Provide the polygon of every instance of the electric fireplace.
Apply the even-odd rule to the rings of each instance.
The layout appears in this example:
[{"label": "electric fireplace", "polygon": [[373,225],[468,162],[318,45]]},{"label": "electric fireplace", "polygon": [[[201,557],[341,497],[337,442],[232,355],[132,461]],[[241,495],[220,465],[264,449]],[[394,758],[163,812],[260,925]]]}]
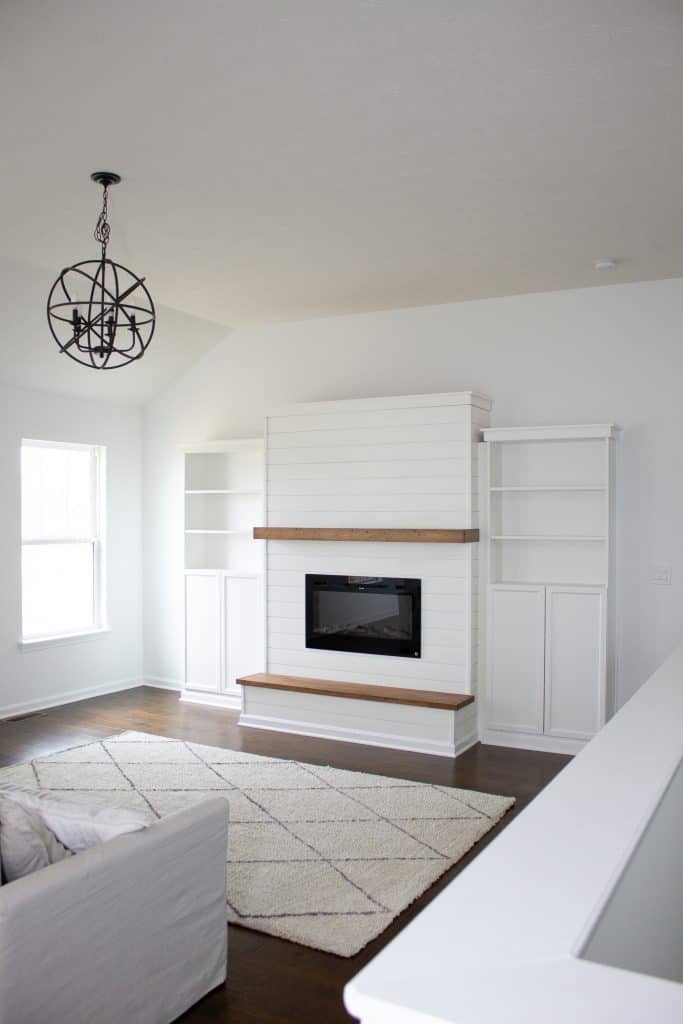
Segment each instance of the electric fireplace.
[{"label": "electric fireplace", "polygon": [[421,581],[416,579],[306,574],[306,647],[316,649],[417,658],[421,657]]}]

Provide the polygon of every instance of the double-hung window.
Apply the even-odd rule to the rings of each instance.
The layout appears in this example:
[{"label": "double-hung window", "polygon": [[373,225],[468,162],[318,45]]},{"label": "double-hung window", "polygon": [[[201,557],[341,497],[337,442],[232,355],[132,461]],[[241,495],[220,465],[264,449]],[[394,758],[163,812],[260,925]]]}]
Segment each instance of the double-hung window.
[{"label": "double-hung window", "polygon": [[22,638],[24,642],[96,632],[106,626],[104,575],[104,505],[105,449],[99,446],[28,440],[23,440],[21,449],[22,536]]}]

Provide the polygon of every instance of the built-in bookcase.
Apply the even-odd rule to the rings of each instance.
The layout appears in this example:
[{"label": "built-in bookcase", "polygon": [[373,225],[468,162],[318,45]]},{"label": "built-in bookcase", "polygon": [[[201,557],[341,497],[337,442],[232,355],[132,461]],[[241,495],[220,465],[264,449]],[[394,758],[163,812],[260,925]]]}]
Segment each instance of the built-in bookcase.
[{"label": "built-in bookcase", "polygon": [[184,508],[186,660],[183,699],[231,707],[240,707],[241,692],[234,682],[238,676],[260,671],[264,668],[263,579],[265,544],[252,538],[253,527],[264,522],[264,445],[261,439],[211,442],[184,450]]},{"label": "built-in bookcase", "polygon": [[263,544],[252,539],[252,528],[264,520],[264,466],[263,443],[259,440],[213,442],[206,449],[185,451],[185,569],[194,571],[200,570],[232,572],[238,575],[262,572]]},{"label": "built-in bookcase", "polygon": [[543,437],[540,431],[495,428],[484,431],[488,445],[488,495],[489,578],[491,583],[565,583],[607,586],[609,569],[611,449],[608,436],[583,436],[583,430],[612,428],[563,428],[565,436],[559,437],[549,427],[550,437]]},{"label": "built-in bookcase", "polygon": [[[614,429],[610,424],[566,427],[484,429],[482,451],[483,562],[488,583],[485,605],[487,620],[486,667],[489,740],[517,732],[520,745],[542,745],[549,749],[572,749],[600,728],[612,706],[613,558],[614,472]],[[533,741],[533,735],[544,736],[543,742]]]}]

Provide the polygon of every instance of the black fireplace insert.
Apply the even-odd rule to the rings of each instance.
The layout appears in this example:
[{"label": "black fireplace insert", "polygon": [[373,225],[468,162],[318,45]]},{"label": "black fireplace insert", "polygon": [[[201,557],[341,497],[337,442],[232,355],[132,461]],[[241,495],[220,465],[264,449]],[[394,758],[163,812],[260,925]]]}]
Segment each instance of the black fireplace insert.
[{"label": "black fireplace insert", "polygon": [[306,644],[307,648],[415,658],[421,656],[421,581],[416,579],[306,574]]}]

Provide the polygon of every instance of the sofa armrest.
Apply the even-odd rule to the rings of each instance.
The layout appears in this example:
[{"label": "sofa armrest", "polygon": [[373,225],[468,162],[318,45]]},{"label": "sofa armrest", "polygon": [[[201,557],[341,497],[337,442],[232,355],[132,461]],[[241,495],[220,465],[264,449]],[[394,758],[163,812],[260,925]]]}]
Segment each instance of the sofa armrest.
[{"label": "sofa armrest", "polygon": [[0,888],[0,1024],[37,1024],[96,1021],[100,1024],[164,1024],[173,1020],[225,978],[227,949],[225,897],[228,806],[225,800],[216,797],[160,821],[141,831],[122,836]]}]

